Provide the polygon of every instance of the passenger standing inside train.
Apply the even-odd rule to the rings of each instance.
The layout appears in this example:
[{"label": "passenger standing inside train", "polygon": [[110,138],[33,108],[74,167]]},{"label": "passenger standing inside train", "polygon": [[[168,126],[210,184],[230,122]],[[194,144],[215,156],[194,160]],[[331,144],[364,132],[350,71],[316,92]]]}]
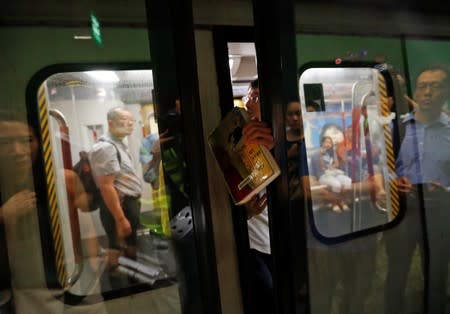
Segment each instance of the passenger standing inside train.
[{"label": "passenger standing inside train", "polygon": [[[400,192],[406,193],[406,209],[405,216],[398,226],[385,233],[386,247],[389,267],[386,282],[386,313],[406,313],[405,299],[406,285],[413,253],[418,243],[423,251],[423,239],[427,239],[428,249],[422,259],[425,277],[428,282],[426,296],[429,314],[445,313],[447,294],[448,266],[450,254],[450,234],[448,224],[450,220],[450,213],[448,206],[450,199],[450,118],[442,112],[443,105],[450,97],[449,84],[450,76],[447,68],[441,66],[427,67],[419,73],[416,80],[415,101],[411,101],[415,110],[405,115],[400,123],[405,132],[397,160],[397,184]],[[423,212],[421,213],[421,190],[423,194]]]},{"label": "passenger standing inside train", "polygon": [[[251,314],[275,313],[275,309],[272,274],[272,263],[269,228],[267,201],[267,197],[264,190],[263,195],[258,195],[245,205],[247,212],[248,221],[247,219],[250,251],[249,252],[249,269],[250,273],[249,294],[249,305],[251,308]],[[243,138],[244,142],[250,142],[255,133],[251,131],[258,127],[262,132],[267,131],[265,134],[261,133],[262,137],[253,139],[273,149],[273,140],[270,128],[265,128],[266,124],[260,121],[261,117],[258,80],[256,79],[250,83],[245,103],[246,109],[252,121],[246,124],[243,129]]]},{"label": "passenger standing inside train", "polygon": [[288,175],[289,199],[298,199],[304,195],[304,189],[305,182],[303,178],[308,175],[308,171],[307,162],[305,162],[306,154],[305,143],[303,129],[303,124],[301,112],[301,105],[298,100],[294,100],[287,103],[286,116],[285,122],[286,126],[286,143],[288,166]]},{"label": "passenger standing inside train", "polygon": [[[109,242],[109,248],[120,251],[123,250],[126,256],[132,258],[136,258],[136,248],[137,236],[136,232],[139,225],[140,205],[140,199],[142,187],[141,181],[134,167],[128,148],[123,140],[133,132],[135,121],[131,113],[121,107],[116,107],[109,110],[107,114],[108,126],[108,133],[102,136],[94,146],[90,154],[90,159],[94,176],[96,180],[104,201],[104,205],[100,209],[100,215],[103,226],[107,234]],[[117,266],[113,261],[113,267]]]}]

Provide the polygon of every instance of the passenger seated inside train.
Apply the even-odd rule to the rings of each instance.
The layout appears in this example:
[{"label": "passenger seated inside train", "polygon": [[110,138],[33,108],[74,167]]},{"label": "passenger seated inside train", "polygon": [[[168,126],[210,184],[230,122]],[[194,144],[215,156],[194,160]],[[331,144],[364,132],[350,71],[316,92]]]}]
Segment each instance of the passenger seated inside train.
[{"label": "passenger seated inside train", "polygon": [[[312,167],[314,175],[319,178],[319,183],[326,185],[332,192],[339,193],[343,192],[345,190],[350,190],[352,181],[344,172],[343,170],[339,168],[339,162],[337,158],[332,138],[328,136],[323,136],[321,139],[321,147],[311,158]],[[346,211],[351,210],[346,203],[341,199],[333,204],[330,203],[326,205],[336,212]]]},{"label": "passenger seated inside train", "polygon": [[[380,149],[374,141],[366,141],[361,127],[358,138],[354,140],[352,130],[354,126],[350,116],[343,117],[334,113],[319,113],[317,115],[306,117],[307,124],[316,126],[310,132],[309,136],[306,141],[310,174],[318,179],[311,185],[312,190],[326,187],[330,192],[336,194],[336,200],[332,202],[318,197],[313,200],[313,208],[318,209],[330,208],[335,212],[349,211],[354,204],[373,194],[381,199],[385,198],[383,183],[378,165],[380,157]],[[365,146],[370,145],[370,150]]]}]

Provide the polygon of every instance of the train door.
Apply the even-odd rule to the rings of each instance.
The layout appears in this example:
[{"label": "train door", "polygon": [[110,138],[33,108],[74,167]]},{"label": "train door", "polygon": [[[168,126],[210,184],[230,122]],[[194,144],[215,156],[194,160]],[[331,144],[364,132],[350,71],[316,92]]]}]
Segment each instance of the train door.
[{"label": "train door", "polygon": [[387,98],[385,79],[379,69],[355,63],[349,69],[333,63],[326,66],[316,64],[313,68],[301,69],[299,81],[302,108],[307,162],[311,187],[311,202],[307,208],[309,218],[307,236],[308,268],[311,313],[377,313],[383,304],[382,298],[384,289],[376,274],[383,269],[379,261],[382,244],[381,228],[391,228],[399,212],[402,201],[394,185],[395,169],[389,167],[395,159],[391,128],[385,131],[389,125],[395,126]]},{"label": "train door", "polygon": [[[440,224],[450,218],[442,202],[448,201],[448,191],[445,187],[450,173],[444,164],[448,162],[448,149],[442,147],[435,150],[437,158],[426,153],[425,142],[432,146],[432,141],[446,142],[448,137],[446,108],[448,88],[445,82],[448,77],[448,58],[438,56],[449,47],[446,41],[416,41],[400,38],[382,38],[335,36],[314,36],[297,34],[300,96],[303,107],[303,122],[310,181],[326,185],[328,190],[340,190],[337,203],[328,195],[317,194],[318,186],[311,185],[311,203],[308,208],[307,247],[311,313],[448,313],[448,250],[440,251],[438,247],[448,247],[449,232]],[[415,43],[430,54],[434,47],[440,46],[430,59],[420,56],[421,67],[411,62],[411,58],[417,59],[417,50],[413,49]],[[429,84],[428,74],[433,77],[436,89],[427,88],[427,97],[423,97],[421,86]],[[344,159],[338,172],[333,173],[332,160]],[[351,178],[351,198],[345,197],[345,181]],[[428,129],[427,134],[413,132],[415,126]],[[328,59],[328,65],[307,62]],[[335,49],[324,50],[320,47],[329,47],[330,42]],[[408,188],[403,187],[401,182],[408,182]],[[435,184],[441,188],[434,189]]]},{"label": "train door", "polygon": [[[213,29],[214,44],[216,59],[217,80],[221,83],[219,87],[222,116],[234,105],[240,106],[245,105],[246,99],[250,97],[260,103],[262,119],[271,125],[276,143],[274,152],[283,174],[267,188],[269,220],[265,222],[264,236],[270,236],[269,245],[269,253],[260,247],[256,255],[265,259],[265,264],[269,267],[255,268],[261,261],[260,257],[255,264],[254,254],[249,248],[257,248],[251,244],[246,211],[243,207],[233,208],[234,235],[238,252],[241,287],[245,312],[252,313],[256,311],[263,313],[307,313],[308,298],[304,227],[305,220],[303,206],[299,204],[299,210],[291,212],[289,208],[286,151],[285,147],[284,112],[285,101],[298,99],[298,91],[296,79],[296,64],[292,54],[295,48],[294,37],[290,37],[290,31],[283,35],[279,33],[281,27],[285,32],[291,24],[292,10],[283,6],[279,7],[273,3],[262,5],[253,1],[254,28],[232,27],[217,27]],[[247,93],[251,90],[255,91],[255,86],[249,87],[258,78],[259,95]],[[247,47],[252,47],[253,53],[249,54]],[[267,276],[267,268],[271,269],[271,276]],[[293,239],[293,228],[298,231]],[[256,283],[256,276],[261,280]]]},{"label": "train door", "polygon": [[[448,247],[449,232],[440,224],[450,218],[442,202],[449,200],[446,186],[450,172],[445,166],[448,161],[448,149],[441,147],[436,149],[437,158],[426,153],[425,142],[432,146],[432,141],[446,142],[448,137],[446,108],[448,100],[448,57],[439,57],[448,47],[448,41],[416,41],[400,36],[374,38],[360,31],[360,36],[296,34],[298,82],[302,113],[311,196],[306,208],[308,220],[306,224],[309,306],[311,313],[448,313],[448,250],[439,251],[439,246]],[[432,59],[428,59],[425,53],[418,57],[416,48],[433,54]],[[426,89],[429,98],[423,97],[421,86]],[[435,81],[435,90],[429,87],[429,80]],[[425,128],[428,134],[412,131]],[[408,188],[403,187],[401,182],[408,182]],[[421,63],[416,65],[411,58]],[[337,172],[334,165],[340,165]],[[436,183],[440,188],[434,189]]]},{"label": "train door", "polygon": [[[270,211],[272,255],[274,263],[273,279],[278,313],[448,313],[448,245],[449,233],[443,226],[450,219],[444,205],[448,200],[448,146],[433,149],[438,157],[427,154],[424,141],[448,143],[448,129],[448,40],[405,39],[404,34],[393,32],[398,36],[378,37],[366,35],[374,29],[359,30],[359,36],[296,33],[294,43],[285,38],[293,33],[288,29],[290,12],[284,4],[259,6],[254,4],[256,50],[263,116],[272,126],[278,147],[273,151],[288,174],[289,162],[283,136],[289,132],[287,124],[290,100],[299,101],[304,141],[304,153],[299,162],[308,178],[299,195],[293,194],[289,178],[280,178],[269,191],[272,204]],[[419,131],[413,134],[408,123],[417,113],[429,110],[434,105],[434,121],[424,121],[418,115]],[[421,94],[425,89],[429,95],[435,94],[438,101],[424,100]],[[406,176],[411,184],[406,190],[400,183]],[[231,88],[225,103],[231,104]],[[229,73],[223,72],[218,75],[229,79]],[[433,87],[424,79],[436,81]],[[410,173],[404,173],[407,160]],[[428,138],[421,132],[428,127]],[[295,67],[295,75],[289,74],[291,67]],[[269,27],[263,22],[270,19],[272,23]],[[418,157],[415,161],[404,154]],[[429,179],[417,177],[418,172]],[[233,71],[232,62],[226,64]],[[428,168],[431,164],[436,166],[435,170]],[[238,238],[245,242],[245,234]],[[414,98],[422,98],[423,104]]]},{"label": "train door", "polygon": [[[256,53],[254,41],[253,27],[223,27],[219,26],[214,28],[212,33],[214,49],[215,66],[217,70],[217,75],[219,98],[219,107],[222,117],[234,107],[245,108],[246,99],[251,85],[258,78]],[[267,224],[264,228],[265,234],[261,237],[256,236],[254,228],[256,223],[260,218],[249,220],[245,207],[241,206],[231,206],[230,210],[232,221],[232,228],[229,232],[233,232],[237,256],[238,276],[244,311],[246,313],[252,313],[252,295],[254,288],[251,278],[255,262],[250,256],[249,251],[259,245],[259,251],[267,255],[267,251],[271,249]],[[262,217],[267,217],[265,212]],[[254,255],[259,253],[252,251]]]},{"label": "train door", "polygon": [[[126,8],[109,4],[107,10],[96,4],[89,8],[81,5],[77,8],[83,12],[66,10],[49,12],[58,22],[54,23],[43,13],[30,22],[22,14],[22,22],[14,21],[0,29],[2,41],[9,43],[8,48],[2,49],[2,71],[1,148],[2,158],[1,183],[2,271],[0,313],[75,313],[80,312],[103,313],[219,313],[218,290],[215,284],[215,262],[212,250],[210,226],[205,210],[204,185],[196,174],[203,163],[201,153],[193,150],[202,148],[193,134],[186,135],[184,130],[193,130],[182,123],[195,111],[184,91],[180,93],[175,59],[163,58],[158,53],[163,51],[166,56],[175,56],[174,47],[159,41],[161,29],[153,24],[149,33],[145,15],[147,8],[143,1]],[[108,196],[114,195],[129,224],[123,233],[116,230],[120,220],[105,218],[112,203],[106,200]],[[107,194],[97,186],[102,178],[115,175],[115,193]],[[164,17],[164,7],[153,7],[149,4],[149,13]],[[133,26],[117,19],[117,15],[134,19]],[[116,238],[115,233],[128,237],[128,243]],[[171,27],[173,21],[166,15],[162,21]],[[148,40],[149,34],[154,43],[150,52]],[[187,145],[192,160],[186,160]],[[101,146],[98,156],[94,156],[97,145]],[[191,115],[190,121],[200,121]],[[189,178],[199,181],[189,183]]]}]

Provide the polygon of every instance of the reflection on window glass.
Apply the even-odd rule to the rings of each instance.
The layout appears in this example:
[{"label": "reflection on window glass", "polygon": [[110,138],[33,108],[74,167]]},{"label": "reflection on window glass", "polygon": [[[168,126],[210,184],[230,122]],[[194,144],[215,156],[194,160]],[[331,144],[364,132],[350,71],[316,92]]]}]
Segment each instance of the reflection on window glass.
[{"label": "reflection on window glass", "polygon": [[[406,293],[401,293],[400,298],[391,296],[392,291],[405,291],[409,269],[418,264],[413,257],[415,248],[418,247],[419,259],[427,258],[428,262],[420,267],[420,275],[427,278],[425,297],[429,313],[448,313],[448,269],[450,258],[450,235],[448,225],[450,217],[448,209],[450,198],[449,188],[450,184],[450,145],[449,119],[447,110],[450,88],[449,83],[450,73],[447,65],[437,64],[433,52],[443,53],[448,65],[448,56],[443,49],[435,49],[429,43],[420,50],[420,64],[428,63],[420,69],[411,67],[411,72],[417,71],[413,83],[415,87],[411,98],[406,98],[413,109],[402,117],[400,124],[402,139],[396,161],[399,188],[404,192],[407,209],[405,224],[391,233],[386,237],[389,271],[386,281],[393,283],[387,287],[387,303],[389,312],[405,312]],[[412,50],[411,55],[418,57]],[[427,235],[422,238],[422,231]]]},{"label": "reflection on window glass", "polygon": [[[69,275],[76,273],[70,292],[76,295],[87,295],[107,292],[143,284],[153,287],[173,286],[176,282],[176,265],[172,240],[173,227],[169,217],[170,199],[164,176],[163,165],[165,150],[160,147],[174,140],[175,134],[159,133],[158,114],[152,97],[153,83],[152,72],[148,70],[130,70],[126,71],[97,71],[62,73],[53,75],[45,81],[50,127],[53,165],[56,170],[56,186],[59,211],[62,223],[62,236],[64,245],[65,267]],[[179,105],[174,104],[174,113],[179,116]],[[181,120],[176,120],[170,131],[175,132],[176,123]],[[187,208],[184,219],[191,214]],[[184,228],[184,235],[192,229]]]},{"label": "reflection on window glass", "polygon": [[392,219],[390,197],[387,187],[389,178],[386,163],[386,149],[383,129],[385,122],[382,118],[382,103],[379,91],[378,71],[368,68],[316,68],[307,70],[301,74],[300,83],[304,129],[312,194],[312,209],[315,226],[319,233],[326,237],[336,237],[387,223]]},{"label": "reflection on window glass", "polygon": [[[23,285],[26,279],[26,283],[30,285],[36,284],[36,279],[39,275],[38,271],[32,272],[26,261],[30,258],[30,252],[33,247],[34,242],[24,235],[38,231],[37,225],[33,224],[36,220],[36,209],[37,205],[36,194],[33,189],[32,168],[36,161],[38,146],[35,130],[29,127],[24,112],[1,109],[0,114],[0,160],[0,284],[0,311],[8,311],[8,305],[11,294],[11,279],[14,278],[16,286]],[[13,277],[14,271],[18,275]],[[17,259],[18,263],[12,264]]]}]

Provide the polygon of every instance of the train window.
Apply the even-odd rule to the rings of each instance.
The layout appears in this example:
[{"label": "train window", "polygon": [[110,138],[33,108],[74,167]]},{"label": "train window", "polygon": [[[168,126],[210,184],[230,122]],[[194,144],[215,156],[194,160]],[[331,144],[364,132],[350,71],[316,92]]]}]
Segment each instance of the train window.
[{"label": "train window", "polygon": [[[166,151],[161,148],[158,129],[164,119],[160,117],[153,98],[153,78],[151,70],[90,70],[82,72],[64,72],[51,75],[41,85],[38,92],[38,121],[42,138],[42,151],[48,198],[50,230],[54,245],[55,276],[59,285],[65,287],[71,296],[82,297],[101,294],[113,297],[129,291],[167,287],[175,287],[177,269],[172,238],[183,238],[193,227],[189,206],[169,221],[170,196],[166,187],[163,163]],[[179,107],[174,101],[172,115],[176,118]],[[172,118],[171,130],[173,140],[177,127]],[[179,305],[179,297],[175,292],[173,303]]]},{"label": "train window", "polygon": [[311,210],[315,229],[319,235],[328,238],[335,238],[384,225],[392,221],[399,211],[398,191],[390,187],[394,172],[391,168],[394,152],[390,130],[394,115],[391,111],[389,98],[386,92],[386,81],[378,69],[371,67],[310,67],[306,66],[299,79],[299,87],[303,114],[303,122],[311,189]]},{"label": "train window", "polygon": [[227,42],[228,50],[228,56],[232,88],[234,102],[234,106],[241,107],[245,107],[245,98],[247,95],[248,89],[251,81],[257,79],[257,65],[255,45],[251,42]]}]

